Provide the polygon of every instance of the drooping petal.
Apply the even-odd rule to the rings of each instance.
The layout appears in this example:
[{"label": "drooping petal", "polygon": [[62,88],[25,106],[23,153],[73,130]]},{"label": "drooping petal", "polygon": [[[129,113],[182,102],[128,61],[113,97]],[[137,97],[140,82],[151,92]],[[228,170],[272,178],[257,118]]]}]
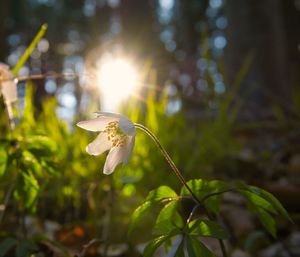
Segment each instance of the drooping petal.
[{"label": "drooping petal", "polygon": [[92,155],[99,155],[105,151],[110,149],[110,150],[107,156],[103,171],[104,174],[111,174],[120,163],[126,164],[129,160],[134,146],[136,131],[134,123],[130,121],[127,117],[120,114],[111,113],[105,112],[97,112],[97,118],[90,120],[82,121],[77,124],[81,128],[95,132],[100,130],[100,133],[96,139],[91,143],[87,147],[87,152]]},{"label": "drooping petal", "polygon": [[103,173],[107,175],[111,174],[117,166],[119,163],[127,164],[130,158],[133,148],[135,140],[135,137],[131,137],[129,136],[126,140],[125,145],[121,147],[113,147],[109,153],[106,160],[104,167]]},{"label": "drooping petal", "polygon": [[108,140],[107,135],[106,133],[100,133],[93,142],[90,143],[86,148],[87,153],[88,153],[91,155],[95,155],[95,156],[99,155],[108,150],[112,147],[112,142]]},{"label": "drooping petal", "polygon": [[104,174],[108,175],[112,173],[114,171],[118,164],[122,163],[126,156],[127,152],[125,147],[113,147],[110,151],[106,159],[106,160],[103,171]]},{"label": "drooping petal", "polygon": [[129,136],[126,141],[126,143],[124,147],[126,148],[125,151],[126,151],[126,155],[125,155],[123,160],[123,164],[127,164],[130,158],[134,145],[135,141],[135,137],[133,136]]},{"label": "drooping petal", "polygon": [[105,129],[109,122],[117,121],[119,120],[115,117],[105,116],[99,116],[99,117],[89,120],[81,121],[77,123],[77,127],[78,126],[89,131],[96,132],[102,131]]}]

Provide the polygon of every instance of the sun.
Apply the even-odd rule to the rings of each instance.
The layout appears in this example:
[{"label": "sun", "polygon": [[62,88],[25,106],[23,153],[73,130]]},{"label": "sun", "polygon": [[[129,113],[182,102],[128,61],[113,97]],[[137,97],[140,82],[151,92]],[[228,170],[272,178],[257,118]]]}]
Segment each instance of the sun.
[{"label": "sun", "polygon": [[98,74],[98,80],[101,93],[103,99],[112,106],[116,106],[123,100],[127,98],[137,89],[138,83],[138,75],[134,65],[125,59],[117,58],[119,59],[110,59],[105,61],[101,63]]}]

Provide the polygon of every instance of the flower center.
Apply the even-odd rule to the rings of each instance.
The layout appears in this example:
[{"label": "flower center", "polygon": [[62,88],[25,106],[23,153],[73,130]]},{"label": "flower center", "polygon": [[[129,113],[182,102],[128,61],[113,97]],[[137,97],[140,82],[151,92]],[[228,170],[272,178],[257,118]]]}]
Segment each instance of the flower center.
[{"label": "flower center", "polygon": [[127,135],[120,129],[118,121],[112,121],[114,122],[109,122],[103,132],[107,134],[107,137],[109,141],[111,141],[114,147],[121,147],[125,145],[125,143]]}]

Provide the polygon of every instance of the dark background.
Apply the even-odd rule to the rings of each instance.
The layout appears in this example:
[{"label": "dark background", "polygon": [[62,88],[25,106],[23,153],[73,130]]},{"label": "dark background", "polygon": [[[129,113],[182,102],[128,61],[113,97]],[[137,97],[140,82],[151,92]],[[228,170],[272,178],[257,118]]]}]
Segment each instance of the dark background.
[{"label": "dark background", "polygon": [[[49,73],[74,73],[83,74],[92,72],[98,59],[108,51],[116,51],[134,60],[138,66],[143,67],[150,63],[156,75],[155,84],[158,101],[163,89],[168,90],[168,103],[166,113],[161,113],[155,105],[152,111],[160,118],[161,125],[150,117],[148,122],[162,140],[187,178],[203,177],[220,178],[229,181],[240,180],[260,186],[274,194],[290,212],[295,224],[279,223],[279,241],[262,235],[270,240],[269,246],[276,251],[278,245],[294,250],[295,255],[280,255],[272,254],[259,256],[296,256],[299,251],[300,139],[300,0],[294,0],[151,0],[1,0],[0,13],[0,61],[13,67],[42,25],[47,22],[48,29],[44,37],[20,72],[20,76]],[[36,81],[35,107],[40,108],[45,98],[56,96],[58,101],[57,114],[73,126],[78,114],[84,115],[88,111],[82,96],[83,90],[89,100],[94,100],[92,91],[85,91],[79,80],[43,79]],[[130,172],[134,173],[139,169],[147,175],[146,179],[137,182],[142,197],[157,185],[155,176],[149,176],[149,172],[167,165],[146,142],[135,147],[138,165],[131,167]],[[227,199],[225,210],[230,218],[231,230],[239,229],[260,244],[259,234],[250,234],[253,228],[246,227],[247,215],[231,205],[235,199]],[[86,216],[80,216],[86,210],[86,198],[82,198],[80,208],[66,206],[58,214],[47,206],[47,201],[40,201],[46,208],[41,208],[55,217],[61,215],[62,222],[74,220],[72,215],[86,222]],[[85,155],[83,145],[73,159],[67,154],[62,158],[66,163],[70,160],[85,164],[78,156]],[[109,178],[99,179],[99,165],[94,162],[95,181],[107,182]],[[78,179],[78,187],[82,186],[79,176],[73,176],[73,171],[68,165],[62,170],[71,172],[70,181]],[[157,181],[173,183],[172,178],[160,172]],[[146,145],[152,159],[144,161]],[[233,240],[238,243],[240,237],[238,232]],[[131,203],[130,215],[137,203]],[[105,203],[101,211],[108,209]],[[122,219],[127,216],[120,212]],[[77,148],[71,145],[70,151]],[[115,221],[116,227],[121,223]],[[83,196],[86,190],[82,187]],[[99,106],[98,99],[95,105]]]},{"label": "dark background", "polygon": [[[182,1],[178,0],[144,1],[134,0],[88,0],[84,1],[32,0],[2,0],[0,12],[0,59],[12,66],[44,22],[50,26],[45,37],[50,46],[46,52],[38,53],[27,62],[27,70],[23,70],[23,74],[70,71],[82,73],[83,64],[88,62],[90,52],[101,54],[106,50],[117,45],[124,52],[141,63],[150,59],[158,72],[158,87],[164,86],[166,81],[177,89],[177,93],[180,97],[182,109],[193,115],[198,115],[201,109],[209,104],[214,109],[213,98],[214,94],[222,94],[234,87],[234,84],[243,65],[248,61],[249,65],[239,85],[239,96],[243,100],[245,108],[243,117],[247,119],[265,118],[272,116],[272,105],[279,105],[287,115],[296,115],[293,100],[299,92],[299,80],[300,60],[299,55],[300,33],[300,4],[298,0],[293,1],[267,0],[258,1],[220,0],[203,1],[199,0]],[[40,94],[45,94],[43,87],[39,87]],[[60,82],[57,87],[63,87]]]}]

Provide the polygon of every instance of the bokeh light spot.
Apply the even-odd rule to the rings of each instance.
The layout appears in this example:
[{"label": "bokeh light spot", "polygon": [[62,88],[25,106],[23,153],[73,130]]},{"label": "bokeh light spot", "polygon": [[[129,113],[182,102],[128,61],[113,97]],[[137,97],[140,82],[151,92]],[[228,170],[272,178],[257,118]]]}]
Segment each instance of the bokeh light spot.
[{"label": "bokeh light spot", "polygon": [[129,62],[123,59],[112,59],[102,63],[99,70],[98,75],[98,80],[101,93],[106,102],[110,101],[110,105],[115,106],[119,104],[123,100],[133,93],[137,89],[138,81],[138,75],[136,70],[133,65]]}]

